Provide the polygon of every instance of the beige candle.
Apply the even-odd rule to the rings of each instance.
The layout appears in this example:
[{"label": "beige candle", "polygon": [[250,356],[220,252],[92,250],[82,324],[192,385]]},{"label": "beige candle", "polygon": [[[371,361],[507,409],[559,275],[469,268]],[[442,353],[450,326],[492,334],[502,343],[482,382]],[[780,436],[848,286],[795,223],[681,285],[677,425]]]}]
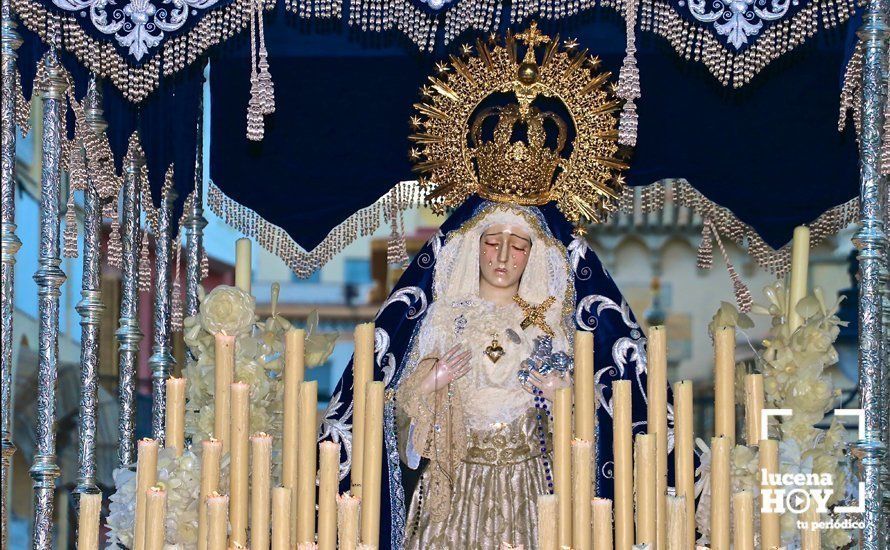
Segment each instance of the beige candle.
[{"label": "beige candle", "polygon": [[[758,475],[761,481],[761,509],[763,506],[765,492],[777,490],[768,484],[768,475],[779,473],[778,445],[776,440],[764,439],[760,441],[758,461],[759,471]],[[781,546],[781,514],[761,512],[761,549],[766,550],[772,550]]]},{"label": "beige candle", "polygon": [[726,436],[731,442],[735,442],[735,390],[734,386],[735,378],[735,327],[728,326],[718,328],[714,337],[715,345],[715,436]]},{"label": "beige candle", "polygon": [[100,516],[102,501],[102,493],[85,493],[80,495],[79,507],[78,530],[78,539],[77,550],[98,550],[99,536]]},{"label": "beige candle", "polygon": [[746,439],[747,445],[752,447],[758,445],[760,440],[767,434],[761,434],[761,421],[762,411],[764,407],[764,395],[763,378],[762,374],[749,374],[745,376],[746,413],[745,411]]},{"label": "beige candle", "polygon": [[231,525],[230,544],[239,544],[246,548],[248,543],[247,538],[249,495],[249,397],[250,388],[248,384],[238,382],[231,384],[231,413],[232,417],[230,457],[231,459],[229,517]]},{"label": "beige candle", "polygon": [[711,550],[730,550],[730,506],[731,492],[730,469],[730,450],[731,446],[730,439],[724,436],[712,438],[711,481],[711,499],[710,503],[711,519],[710,539],[711,543]]},{"label": "beige candle", "polygon": [[200,489],[198,505],[198,550],[207,550],[208,523],[206,503],[208,496],[218,490],[222,449],[222,442],[216,439],[202,440],[202,448],[200,482]]},{"label": "beige candle", "polygon": [[383,414],[384,383],[375,381],[368,384],[367,389],[365,408],[365,433],[362,484],[361,535],[361,543],[375,547],[379,545],[381,483],[382,478]]},{"label": "beige candle", "polygon": [[250,437],[251,451],[251,462],[252,474],[250,492],[250,549],[255,550],[268,550],[270,542],[270,518],[271,464],[272,436],[264,433],[258,433]]},{"label": "beige candle", "polygon": [[695,544],[694,536],[695,530],[694,450],[693,423],[693,383],[687,380],[675,383],[673,389],[675,425],[675,447],[674,452],[676,495],[683,498],[686,508],[684,516],[686,522],[687,546],[684,550],[695,550]]},{"label": "beige candle", "polygon": [[236,243],[235,286],[245,292],[251,294],[251,282],[252,260],[251,241],[247,238],[239,238]]},{"label": "beige candle", "polygon": [[592,442],[579,439],[572,440],[573,480],[573,550],[591,550],[591,545],[591,471],[590,467],[592,454]]},{"label": "beige candle", "polygon": [[350,476],[351,492],[354,497],[362,498],[362,477],[363,473],[365,400],[367,383],[373,380],[374,358],[374,343],[375,327],[373,323],[365,323],[357,325],[354,333],[355,349],[353,360],[354,379],[353,386],[353,423],[352,462]]},{"label": "beige candle", "polygon": [[317,447],[317,381],[303,381],[300,386],[300,405],[298,447],[298,470],[296,496],[296,543],[315,542],[316,473]]},{"label": "beige candle", "polygon": [[579,439],[592,442],[595,437],[595,404],[593,350],[593,333],[585,331],[576,331],[574,346],[574,380],[575,426],[575,436]]},{"label": "beige candle", "polygon": [[145,438],[137,442],[137,485],[135,515],[134,550],[141,550],[145,549],[146,525],[146,492],[156,484],[157,478],[158,449],[159,445],[157,440]]},{"label": "beige candle", "polygon": [[806,296],[808,288],[808,270],[810,235],[809,229],[804,226],[799,226],[794,229],[792,244],[790,281],[788,293],[789,323],[792,333],[801,325],[802,320],[796,309],[797,303]]},{"label": "beige candle", "polygon": [[617,380],[612,383],[613,423],[614,483],[615,491],[614,510],[615,532],[615,544],[616,550],[630,550],[633,545],[634,532],[633,495],[632,421],[631,386],[630,380]]},{"label": "beige candle", "polygon": [[318,526],[318,550],[335,550],[337,542],[337,503],[336,499],[338,492],[340,453],[340,445],[331,441],[324,441],[319,444],[319,465]]},{"label": "beige candle", "polygon": [[666,550],[687,550],[689,547],[689,541],[687,536],[686,505],[686,497],[666,496],[666,523],[667,529],[665,545]]},{"label": "beige candle", "polygon": [[656,489],[656,466],[655,462],[656,448],[656,436],[652,434],[640,434],[636,436],[634,451],[634,490],[636,501],[636,544],[648,544],[655,548],[656,542],[656,505],[655,501]]},{"label": "beige candle", "polygon": [[537,496],[538,537],[538,544],[539,550],[558,550],[558,545],[557,519],[558,515],[558,496],[551,494],[543,494]]},{"label": "beige candle", "polygon": [[809,506],[800,516],[801,523],[801,546],[802,550],[821,550],[821,530],[819,526],[821,519],[815,502],[811,502]]},{"label": "beige candle", "polygon": [[233,381],[234,365],[234,353],[235,337],[217,332],[215,336],[214,411],[214,437],[222,441],[224,453],[229,451],[230,445],[230,386]]},{"label": "beige candle", "polygon": [[667,511],[665,522],[667,525],[667,535],[665,538],[665,548],[668,550],[687,550],[689,547],[689,538],[687,537],[686,506],[686,497],[677,497],[668,495],[665,500],[667,504]]},{"label": "beige candle", "polygon": [[339,550],[356,550],[359,540],[360,504],[360,499],[347,494],[337,496],[338,517],[338,546]]},{"label": "beige candle", "polygon": [[284,487],[292,488],[296,487],[297,469],[298,415],[299,391],[300,385],[303,381],[305,372],[304,361],[305,332],[301,329],[289,329],[285,337],[285,356],[283,416],[282,455],[282,483]]},{"label": "beige candle", "polygon": [[[293,508],[297,508],[295,504],[297,480],[298,430],[300,384],[304,381],[305,369],[305,331],[301,329],[289,329],[285,336],[285,360],[283,410],[282,486],[291,490],[292,494]],[[290,514],[290,526],[291,532],[289,537],[295,540],[296,530],[296,514]]]},{"label": "beige candle", "polygon": [[291,512],[291,504],[292,488],[282,487],[275,487],[272,492],[272,550],[290,550]]},{"label": "beige candle", "polygon": [[612,520],[612,500],[601,498],[594,498],[591,503],[593,520],[593,550],[613,550],[613,539],[612,535],[613,531]]},{"label": "beige candle", "polygon": [[553,408],[554,423],[553,454],[554,493],[558,499],[558,545],[563,546],[571,546],[573,533],[572,522],[572,471],[571,467],[572,413],[572,388],[566,387],[556,390]]},{"label": "beige candle", "polygon": [[209,528],[208,531],[208,550],[227,550],[227,513],[229,497],[213,492],[207,497],[207,508]]},{"label": "beige candle", "polygon": [[655,435],[655,497],[656,540],[652,541],[655,548],[662,548],[665,544],[667,529],[665,521],[666,505],[668,459],[667,446],[667,387],[667,332],[664,326],[654,326],[649,328],[647,348],[648,355],[647,364],[647,396],[648,400],[647,417],[647,433]]},{"label": "beige candle", "polygon": [[152,487],[146,491],[146,521],[145,546],[145,550],[163,550],[165,543],[166,511],[166,502],[167,496],[166,491],[159,487]]},{"label": "beige candle", "polygon": [[733,495],[732,500],[733,528],[733,550],[754,550],[754,524],[753,501],[753,495],[750,491],[744,490]]},{"label": "beige candle", "polygon": [[184,431],[185,397],[186,380],[183,378],[178,378],[170,377],[166,382],[165,438],[165,447],[176,449],[176,455],[180,456],[184,450]]}]

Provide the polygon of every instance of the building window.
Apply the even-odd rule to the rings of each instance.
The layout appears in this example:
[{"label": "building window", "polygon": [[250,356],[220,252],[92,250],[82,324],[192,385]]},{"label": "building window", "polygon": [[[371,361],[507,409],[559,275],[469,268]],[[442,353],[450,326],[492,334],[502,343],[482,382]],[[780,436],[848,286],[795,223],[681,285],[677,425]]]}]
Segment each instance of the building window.
[{"label": "building window", "polygon": [[372,282],[370,260],[366,258],[347,258],[345,261],[345,283],[355,285],[364,285]]}]

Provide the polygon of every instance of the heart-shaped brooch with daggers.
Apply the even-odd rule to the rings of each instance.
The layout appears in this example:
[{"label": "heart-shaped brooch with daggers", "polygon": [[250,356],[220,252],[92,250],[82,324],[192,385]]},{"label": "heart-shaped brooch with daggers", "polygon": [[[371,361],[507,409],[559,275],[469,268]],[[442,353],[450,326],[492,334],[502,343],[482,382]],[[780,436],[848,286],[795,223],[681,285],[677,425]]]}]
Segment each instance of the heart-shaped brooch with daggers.
[{"label": "heart-shaped brooch with daggers", "polygon": [[493,362],[491,363],[496,363],[505,353],[505,351],[496,338],[493,338],[491,344],[485,348],[484,352],[487,357]]}]

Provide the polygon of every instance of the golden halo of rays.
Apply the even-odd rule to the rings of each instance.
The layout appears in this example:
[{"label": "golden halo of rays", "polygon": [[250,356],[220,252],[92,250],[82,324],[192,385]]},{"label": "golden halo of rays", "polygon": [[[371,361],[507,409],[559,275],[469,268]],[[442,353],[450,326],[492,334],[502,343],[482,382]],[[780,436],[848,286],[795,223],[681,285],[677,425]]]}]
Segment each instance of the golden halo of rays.
[{"label": "golden halo of rays", "polygon": [[[533,21],[528,29],[516,36],[508,32],[502,41],[493,35],[488,41],[477,40],[474,46],[461,48],[462,58],[453,55],[438,64],[436,72],[421,89],[421,101],[414,104],[416,114],[411,117],[411,159],[429,206],[440,213],[463,202],[467,197],[480,190],[467,142],[472,114],[485,99],[496,92],[513,92],[521,104],[541,96],[558,99],[566,108],[576,132],[569,157],[562,159],[559,172],[549,194],[569,221],[577,225],[601,222],[608,213],[616,210],[618,198],[624,183],[620,173],[629,167],[619,156],[618,135],[618,113],[622,105],[609,85],[611,73],[597,71],[599,59],[592,56],[575,41],[560,42],[559,36],[551,37],[541,34]],[[528,64],[530,58],[537,69],[538,80],[529,84],[518,81],[519,65]],[[534,57],[519,57],[517,39],[528,49],[533,49]]]}]

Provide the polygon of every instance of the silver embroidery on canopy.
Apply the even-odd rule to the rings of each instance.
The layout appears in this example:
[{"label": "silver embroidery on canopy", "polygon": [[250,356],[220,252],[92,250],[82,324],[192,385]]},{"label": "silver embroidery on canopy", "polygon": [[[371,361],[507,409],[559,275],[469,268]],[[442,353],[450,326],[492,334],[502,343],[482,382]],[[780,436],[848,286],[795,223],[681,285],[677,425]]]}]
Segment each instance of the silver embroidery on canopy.
[{"label": "silver embroidery on canopy", "polygon": [[115,6],[114,0],[52,0],[57,7],[70,11],[78,11],[85,17],[88,11],[90,22],[101,33],[114,36],[119,45],[128,48],[128,53],[138,61],[163,40],[165,32],[173,32],[179,30],[189,18],[190,10],[205,10],[216,4],[219,0],[164,0],[159,7],[151,0],[131,0],[122,7]]},{"label": "silver embroidery on canopy", "polygon": [[[727,37],[727,41],[737,50],[748,43],[748,37],[757,35],[763,27],[763,21],[775,21],[784,17],[787,13],[792,0],[689,0],[688,4],[690,12],[698,21],[705,23],[712,23],[718,34]],[[708,9],[709,5],[713,7],[714,11]]]}]

